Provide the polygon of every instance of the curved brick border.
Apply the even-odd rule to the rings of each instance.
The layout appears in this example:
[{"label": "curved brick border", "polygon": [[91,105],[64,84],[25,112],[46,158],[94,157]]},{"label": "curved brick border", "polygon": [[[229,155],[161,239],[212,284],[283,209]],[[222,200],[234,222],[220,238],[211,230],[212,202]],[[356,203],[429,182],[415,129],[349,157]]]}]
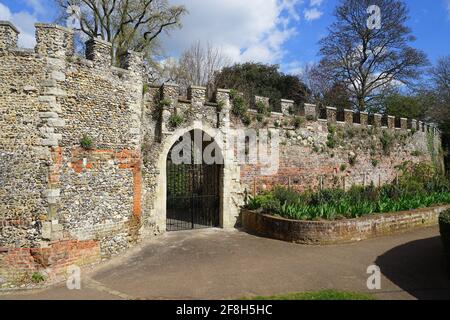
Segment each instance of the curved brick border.
[{"label": "curved brick border", "polygon": [[388,214],[371,215],[356,219],[333,221],[303,221],[291,220],[258,213],[247,210],[242,210],[241,217],[242,226],[247,232],[258,235],[279,240],[302,244],[318,245],[335,244],[354,242],[376,237],[404,232],[415,229],[437,225],[439,214],[445,210],[450,208],[450,205],[435,207]]}]

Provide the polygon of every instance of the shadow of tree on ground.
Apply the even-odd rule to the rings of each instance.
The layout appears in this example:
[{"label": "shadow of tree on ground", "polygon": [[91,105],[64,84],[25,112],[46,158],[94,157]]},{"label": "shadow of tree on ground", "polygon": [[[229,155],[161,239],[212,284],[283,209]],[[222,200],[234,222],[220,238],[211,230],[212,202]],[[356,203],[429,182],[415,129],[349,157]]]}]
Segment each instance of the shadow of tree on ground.
[{"label": "shadow of tree on ground", "polygon": [[377,258],[376,263],[381,269],[383,275],[395,284],[415,297],[420,300],[450,300],[450,278],[446,268],[446,262],[443,248],[440,237],[435,237],[411,242],[388,251]]}]

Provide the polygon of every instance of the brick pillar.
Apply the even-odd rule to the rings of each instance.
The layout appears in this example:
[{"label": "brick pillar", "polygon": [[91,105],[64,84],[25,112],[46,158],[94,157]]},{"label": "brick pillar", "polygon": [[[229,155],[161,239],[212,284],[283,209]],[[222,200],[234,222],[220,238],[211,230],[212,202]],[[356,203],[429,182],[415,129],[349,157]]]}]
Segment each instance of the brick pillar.
[{"label": "brick pillar", "polygon": [[63,58],[67,56],[72,56],[74,53],[74,42],[73,38],[74,34],[73,30],[66,28],[53,24],[35,23],[36,33],[36,39],[37,43],[35,49],[36,53],[40,54],[44,56],[59,58]]},{"label": "brick pillar", "polygon": [[374,114],[374,126],[380,128],[382,127],[382,115],[380,114]]},{"label": "brick pillar", "polygon": [[294,105],[294,101],[285,99],[282,99],[281,102],[281,113],[285,116],[289,116],[290,114],[290,110],[293,110]]},{"label": "brick pillar", "polygon": [[305,112],[305,116],[308,120],[310,119],[314,121],[317,120],[318,115],[317,114],[317,106],[313,104],[305,104],[304,106]]},{"label": "brick pillar", "polygon": [[337,119],[337,108],[331,107],[326,107],[327,115],[327,121],[330,123],[336,123]]},{"label": "brick pillar", "polygon": [[393,116],[388,116],[388,128],[391,129],[395,129],[395,117]]},{"label": "brick pillar", "polygon": [[94,65],[100,68],[110,68],[112,59],[111,56],[112,44],[103,40],[95,38],[92,38],[86,42],[86,58],[93,61]]},{"label": "brick pillar", "polygon": [[216,101],[220,107],[219,109],[220,113],[219,118],[219,127],[221,128],[229,126],[230,120],[230,112],[231,108],[230,97],[230,90],[221,89],[217,89],[216,96]]},{"label": "brick pillar", "polygon": [[417,120],[413,119],[411,121],[411,130],[416,131],[418,131],[418,124]]},{"label": "brick pillar", "polygon": [[20,33],[16,27],[11,23],[7,21],[0,21],[0,50],[5,49],[16,48],[17,46],[18,40],[18,36]]},{"label": "brick pillar", "polygon": [[366,112],[361,112],[360,114],[360,118],[361,126],[368,126],[369,114]]},{"label": "brick pillar", "polygon": [[195,105],[199,105],[201,106],[205,104],[206,100],[206,87],[196,86],[190,86],[187,93],[188,95],[188,99],[191,100],[192,104]]},{"label": "brick pillar", "polygon": [[407,130],[408,128],[408,119],[406,118],[402,118],[400,119],[401,123],[401,129],[403,130]]},{"label": "brick pillar", "polygon": [[138,76],[142,76],[143,74],[143,69],[144,65],[143,60],[143,53],[141,52],[137,52],[129,50],[128,50],[125,55],[124,54],[121,58],[120,64],[122,68],[129,70],[136,74]]},{"label": "brick pillar", "polygon": [[344,109],[344,115],[345,123],[348,124],[353,124],[353,112],[352,110]]}]

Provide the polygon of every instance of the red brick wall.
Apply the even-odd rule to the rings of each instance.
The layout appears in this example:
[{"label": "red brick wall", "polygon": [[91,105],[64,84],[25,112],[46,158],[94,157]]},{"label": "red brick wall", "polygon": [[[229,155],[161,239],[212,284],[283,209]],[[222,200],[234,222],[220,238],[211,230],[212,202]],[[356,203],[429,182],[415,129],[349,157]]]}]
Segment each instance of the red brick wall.
[{"label": "red brick wall", "polygon": [[450,208],[450,205],[440,207],[428,208],[390,214],[380,214],[367,216],[357,219],[333,221],[300,221],[284,219],[268,215],[260,214],[246,210],[242,210],[242,225],[244,229],[251,233],[267,237],[285,241],[303,244],[315,244],[319,245],[344,243],[358,241],[375,237],[403,232],[415,229],[437,225],[440,213]]},{"label": "red brick wall", "polygon": [[0,248],[0,276],[4,283],[19,285],[29,283],[33,274],[38,272],[45,275],[46,279],[51,281],[66,274],[67,267],[74,265],[79,266],[83,266],[101,262],[100,251],[100,247],[98,241],[81,241],[72,240],[51,243],[45,248],[20,248],[16,249]]}]

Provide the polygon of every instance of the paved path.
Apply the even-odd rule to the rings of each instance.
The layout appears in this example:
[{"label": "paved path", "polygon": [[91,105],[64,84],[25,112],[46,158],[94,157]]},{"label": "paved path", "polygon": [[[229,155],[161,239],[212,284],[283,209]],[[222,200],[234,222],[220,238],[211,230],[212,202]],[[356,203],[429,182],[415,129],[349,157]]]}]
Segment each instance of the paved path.
[{"label": "paved path", "polygon": [[228,299],[256,295],[265,295],[333,289],[361,292],[368,292],[366,285],[367,277],[366,270],[369,265],[377,264],[382,270],[382,290],[375,292],[377,299],[450,299],[449,279],[445,270],[445,262],[437,228],[430,228],[390,237],[385,237],[347,245],[314,247],[291,244],[273,240],[255,237],[238,231],[207,230],[191,232],[170,233],[147,242],[129,252],[95,268],[83,271],[83,282],[81,291],[69,291],[63,284],[44,290],[0,295],[0,299]]}]

